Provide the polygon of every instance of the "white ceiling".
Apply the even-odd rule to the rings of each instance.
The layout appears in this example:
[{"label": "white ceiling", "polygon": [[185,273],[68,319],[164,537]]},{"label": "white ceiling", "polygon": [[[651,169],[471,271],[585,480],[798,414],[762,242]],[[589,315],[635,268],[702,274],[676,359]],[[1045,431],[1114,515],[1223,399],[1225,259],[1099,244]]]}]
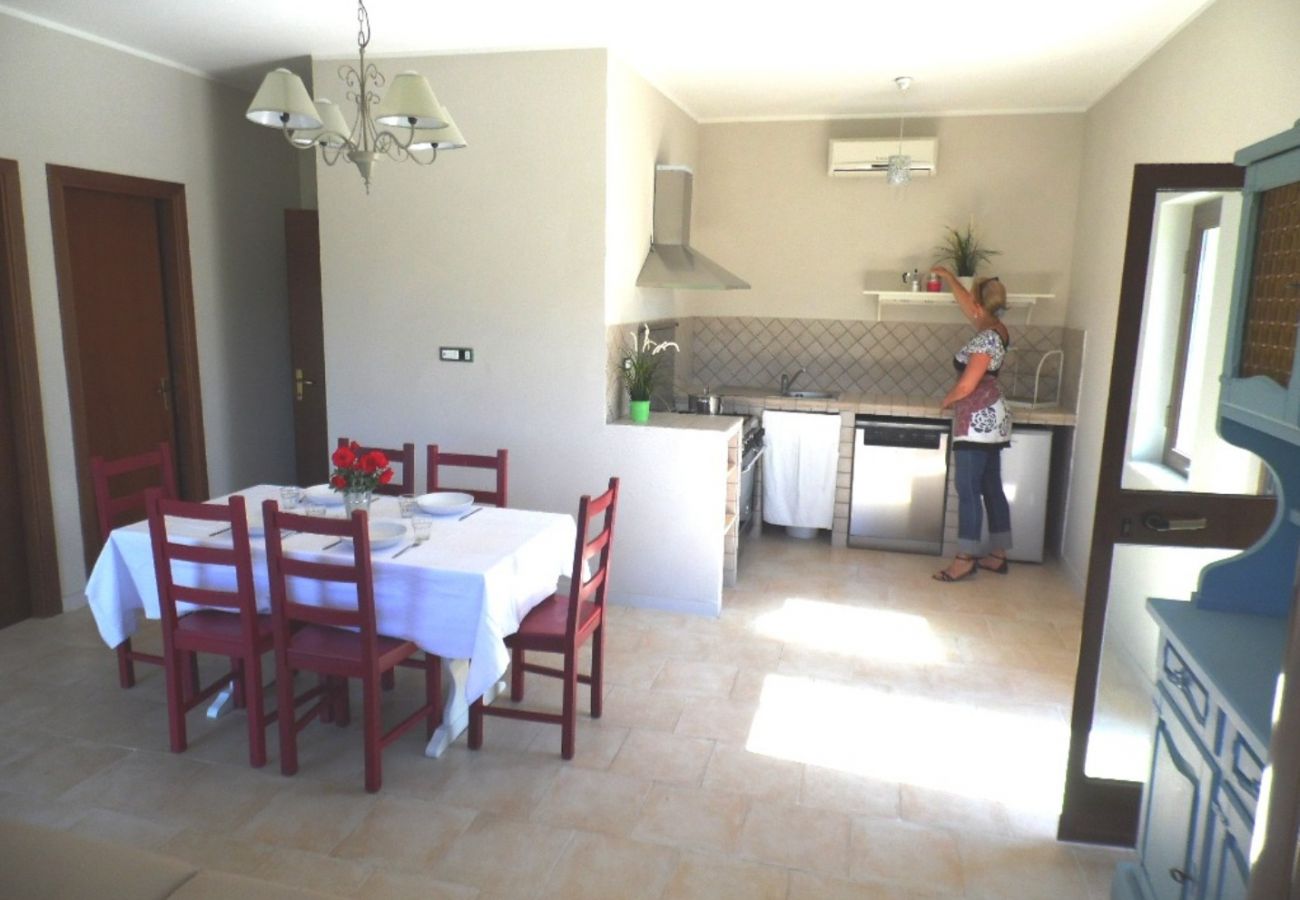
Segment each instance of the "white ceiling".
[{"label": "white ceiling", "polygon": [[[370,0],[371,56],[569,47],[610,47],[699,120],[897,115],[901,108],[893,78],[908,74],[916,80],[905,100],[908,115],[1083,110],[1093,104],[1203,8],[1209,0],[792,0],[768,3],[734,0],[661,0],[633,5],[619,0],[571,0],[432,3],[427,0]],[[86,34],[252,90],[265,69],[280,63],[309,56],[347,56],[355,54],[356,8],[353,0],[1,0],[0,9]]]}]

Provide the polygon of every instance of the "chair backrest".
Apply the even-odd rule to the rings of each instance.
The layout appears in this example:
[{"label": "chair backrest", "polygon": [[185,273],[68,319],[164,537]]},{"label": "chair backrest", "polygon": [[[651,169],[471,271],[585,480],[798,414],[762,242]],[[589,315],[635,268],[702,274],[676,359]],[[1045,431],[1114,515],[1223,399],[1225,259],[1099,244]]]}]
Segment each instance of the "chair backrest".
[{"label": "chair backrest", "polygon": [[[479,455],[442,452],[437,444],[427,445],[426,470],[427,488],[428,492],[453,490],[471,494],[477,503],[486,503],[501,507],[507,507],[508,465],[508,451],[500,448],[495,455]],[[441,480],[441,468],[466,468],[494,470],[496,474],[496,488],[491,490],[449,486]]]},{"label": "chair backrest", "polygon": [[[175,630],[179,616],[177,604],[183,603],[240,614],[247,638],[251,643],[255,630],[256,608],[245,498],[233,495],[227,503],[201,503],[169,499],[155,488],[145,491],[145,498],[164,633],[169,635]],[[193,534],[184,541],[177,541],[169,530],[168,517],[226,525],[229,530],[231,547],[193,543]],[[174,563],[188,563],[203,567],[201,571],[181,585],[175,581]],[[233,589],[201,586],[205,584],[233,584]],[[220,569],[231,570],[223,574]]]},{"label": "chair backrest", "polygon": [[90,464],[101,541],[106,541],[113,528],[120,524],[141,520],[147,516],[145,494],[148,489],[156,487],[166,499],[177,499],[179,494],[171,449],[168,443],[162,442],[150,451],[114,460],[107,460],[99,456],[91,457]]},{"label": "chair backrest", "polygon": [[[404,443],[400,449],[361,445],[359,453],[364,453],[376,450],[384,454],[388,458],[390,465],[400,465],[400,472],[395,473],[394,479],[387,484],[376,487],[375,493],[394,496],[415,493],[416,485],[415,458],[415,443]],[[337,443],[337,447],[348,447],[352,442],[349,438],[339,437]]]},{"label": "chair backrest", "polygon": [[[574,561],[570,585],[570,601],[567,615],[566,634],[569,641],[574,640],[579,620],[580,608],[586,601],[602,609],[605,601],[620,479],[611,477],[607,491],[595,498],[585,494],[580,500]],[[594,535],[590,533],[592,519],[604,515],[598,530]],[[598,563],[593,566],[587,564],[594,557],[598,557]]]},{"label": "chair backrest", "polygon": [[[263,517],[266,539],[273,623],[278,640],[292,633],[298,623],[353,629],[360,633],[363,647],[363,663],[372,665],[376,656],[377,635],[373,591],[373,581],[367,513],[359,509],[347,520],[304,515],[279,511],[277,501],[268,499],[263,504]],[[307,535],[349,539],[352,544],[351,560],[345,562],[321,562],[284,555],[282,538],[285,530]],[[351,585],[355,587],[355,605],[342,605],[332,596],[328,607],[296,602],[290,580],[296,585],[306,581]]]}]

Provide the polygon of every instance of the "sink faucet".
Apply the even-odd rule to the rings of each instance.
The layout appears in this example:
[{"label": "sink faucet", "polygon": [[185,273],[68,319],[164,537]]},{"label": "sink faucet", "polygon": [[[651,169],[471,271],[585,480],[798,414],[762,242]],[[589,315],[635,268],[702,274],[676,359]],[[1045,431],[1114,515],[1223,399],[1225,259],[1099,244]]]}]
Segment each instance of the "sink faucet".
[{"label": "sink faucet", "polygon": [[801,376],[806,373],[806,369],[801,367],[793,375],[789,375],[782,373],[780,377],[780,394],[783,396],[787,395],[793,387],[797,379]]}]

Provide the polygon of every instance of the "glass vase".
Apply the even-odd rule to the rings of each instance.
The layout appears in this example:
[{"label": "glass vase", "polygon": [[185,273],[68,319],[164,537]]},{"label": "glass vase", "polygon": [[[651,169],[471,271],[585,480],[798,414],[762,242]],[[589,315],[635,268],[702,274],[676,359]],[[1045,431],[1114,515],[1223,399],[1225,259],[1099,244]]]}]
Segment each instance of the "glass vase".
[{"label": "glass vase", "polygon": [[344,514],[346,518],[350,519],[354,511],[361,510],[368,512],[372,499],[372,493],[369,491],[344,491],[342,496],[343,500]]}]

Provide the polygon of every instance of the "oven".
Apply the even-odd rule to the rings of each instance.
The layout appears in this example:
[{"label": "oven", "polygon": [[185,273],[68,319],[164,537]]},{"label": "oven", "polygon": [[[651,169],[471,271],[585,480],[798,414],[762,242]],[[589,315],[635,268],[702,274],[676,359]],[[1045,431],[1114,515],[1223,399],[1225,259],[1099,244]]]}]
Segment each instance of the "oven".
[{"label": "oven", "polygon": [[760,460],[764,452],[763,430],[760,417],[746,414],[743,418],[742,433],[742,448],[738,506],[739,532],[744,535],[753,525],[754,518],[756,479]]}]

